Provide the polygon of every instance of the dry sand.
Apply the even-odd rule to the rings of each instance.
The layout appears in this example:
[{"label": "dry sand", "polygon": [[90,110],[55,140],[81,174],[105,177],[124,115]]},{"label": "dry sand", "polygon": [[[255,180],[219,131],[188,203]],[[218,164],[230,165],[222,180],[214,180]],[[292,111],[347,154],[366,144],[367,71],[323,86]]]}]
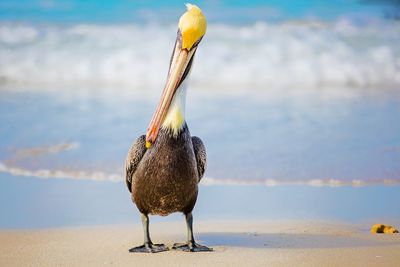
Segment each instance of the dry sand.
[{"label": "dry sand", "polygon": [[[100,266],[104,265],[125,266],[400,266],[400,234],[384,235],[369,234],[367,227],[316,222],[311,223],[290,221],[282,222],[274,221],[262,222],[234,221],[230,222],[207,222],[195,223],[195,231],[198,242],[213,247],[215,252],[192,253],[171,251],[154,254],[129,254],[128,249],[142,242],[142,230],[139,224],[130,226],[124,225],[65,228],[38,230],[0,230],[0,266]],[[182,242],[185,238],[185,226],[183,222],[159,222],[151,224],[152,240],[157,243],[162,242],[170,246],[175,242]]]}]

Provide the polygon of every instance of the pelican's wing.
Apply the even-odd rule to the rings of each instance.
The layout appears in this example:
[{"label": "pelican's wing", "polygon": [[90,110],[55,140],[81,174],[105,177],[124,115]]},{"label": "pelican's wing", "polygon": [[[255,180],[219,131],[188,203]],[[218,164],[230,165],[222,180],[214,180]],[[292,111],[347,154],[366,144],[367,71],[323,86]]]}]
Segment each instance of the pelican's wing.
[{"label": "pelican's wing", "polygon": [[202,178],[204,174],[206,167],[206,150],[204,145],[202,141],[199,137],[193,136],[192,139],[193,146],[196,159],[197,163],[197,167],[199,178],[199,183]]},{"label": "pelican's wing", "polygon": [[145,135],[142,135],[138,137],[129,150],[126,160],[125,165],[126,183],[129,190],[131,193],[132,177],[139,163],[143,157],[146,151],[146,146]]}]

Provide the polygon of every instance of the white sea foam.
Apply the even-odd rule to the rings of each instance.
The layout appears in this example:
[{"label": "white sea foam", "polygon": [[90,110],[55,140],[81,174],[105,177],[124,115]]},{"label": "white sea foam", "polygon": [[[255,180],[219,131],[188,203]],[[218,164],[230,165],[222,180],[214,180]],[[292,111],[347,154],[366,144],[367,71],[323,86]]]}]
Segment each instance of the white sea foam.
[{"label": "white sea foam", "polygon": [[[253,185],[268,186],[268,187],[285,185],[300,186],[325,187],[353,186],[355,187],[371,185],[400,185],[400,180],[396,179],[371,180],[367,181],[355,180],[320,179],[300,180],[288,180],[266,179],[259,179],[255,180],[249,179],[226,179],[220,178],[216,179],[211,177],[204,177],[201,182],[201,185],[209,186],[222,185],[239,185],[246,186]],[[100,171],[94,171],[74,170],[76,171],[43,169],[31,170],[14,166],[10,166],[4,163],[0,162],[0,172],[8,173],[14,176],[23,177],[21,176],[43,179],[63,179],[84,180],[118,182],[123,181],[124,177],[123,173],[107,173]]]},{"label": "white sea foam", "polygon": [[122,179],[120,174],[108,174],[100,171],[94,172],[79,170],[75,171],[59,170],[43,169],[31,170],[18,167],[9,166],[1,162],[0,163],[0,172],[8,173],[14,176],[25,176],[38,178],[45,179],[67,179],[82,180],[105,181],[121,181]]},{"label": "white sea foam", "polygon": [[[400,84],[400,24],[396,22],[380,21],[370,22],[364,25],[358,25],[345,19],[340,19],[333,23],[319,22],[291,22],[272,24],[261,22],[245,26],[237,26],[222,24],[210,24],[207,34],[198,51],[197,60],[192,77],[193,84],[220,88],[235,87],[245,88],[254,87],[268,88],[275,87],[314,87],[347,86],[358,87]],[[174,42],[176,25],[91,25],[85,24],[61,26],[2,23],[0,27],[0,81],[3,83],[58,85],[122,84],[134,89],[153,87],[159,88],[164,82],[170,54]]]}]

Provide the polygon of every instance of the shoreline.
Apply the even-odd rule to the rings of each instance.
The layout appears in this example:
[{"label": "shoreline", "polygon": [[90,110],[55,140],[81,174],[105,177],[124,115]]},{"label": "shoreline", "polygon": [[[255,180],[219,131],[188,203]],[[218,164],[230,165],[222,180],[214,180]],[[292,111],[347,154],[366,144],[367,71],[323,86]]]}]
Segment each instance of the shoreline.
[{"label": "shoreline", "polygon": [[[177,251],[170,251],[154,254],[130,254],[127,249],[141,244],[143,236],[141,224],[123,225],[72,227],[32,230],[0,230],[0,240],[2,247],[0,254],[0,265],[5,266],[35,265],[40,266],[95,266],[104,265],[127,266],[288,266],[360,266],[373,265],[396,266],[400,260],[400,234],[384,235],[371,234],[365,226],[357,224],[344,224],[324,222],[279,220],[266,221],[226,220],[224,221],[204,221],[195,223],[195,237],[198,242],[214,248],[214,252],[198,253],[188,253]],[[154,222],[150,224],[152,240],[156,243],[164,243],[170,247],[175,242],[182,242],[185,238],[186,228],[183,220],[179,222]]]}]

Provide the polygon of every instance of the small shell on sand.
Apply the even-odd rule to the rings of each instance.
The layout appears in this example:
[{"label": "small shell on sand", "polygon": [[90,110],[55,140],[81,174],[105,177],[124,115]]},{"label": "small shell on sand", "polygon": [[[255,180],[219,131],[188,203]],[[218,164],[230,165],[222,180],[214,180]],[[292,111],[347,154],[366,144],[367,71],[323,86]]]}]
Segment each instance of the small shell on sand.
[{"label": "small shell on sand", "polygon": [[392,226],[380,224],[374,224],[371,229],[371,233],[383,233],[387,234],[398,233],[400,232],[395,228]]}]

